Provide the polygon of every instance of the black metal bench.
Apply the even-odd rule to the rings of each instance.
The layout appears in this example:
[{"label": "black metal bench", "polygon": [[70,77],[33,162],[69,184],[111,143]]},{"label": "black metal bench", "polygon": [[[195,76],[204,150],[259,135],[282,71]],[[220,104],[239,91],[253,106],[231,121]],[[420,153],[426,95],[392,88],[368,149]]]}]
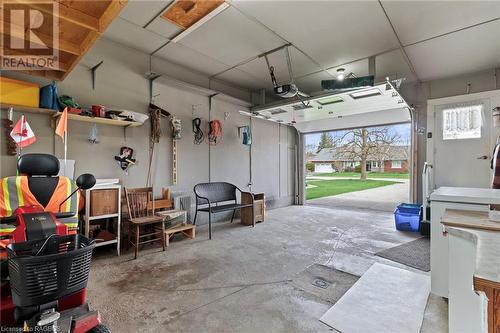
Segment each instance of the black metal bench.
[{"label": "black metal bench", "polygon": [[253,198],[251,193],[242,191],[235,185],[225,182],[215,182],[211,183],[202,183],[195,185],[194,190],[196,198],[196,206],[195,217],[193,223],[195,226],[198,212],[209,212],[209,239],[211,239],[212,230],[211,223],[211,214],[229,211],[233,211],[231,219],[231,223],[233,222],[235,211],[242,208],[253,206],[253,202],[248,204],[244,204],[238,203],[236,193],[238,191],[242,194],[251,194],[248,196]]}]

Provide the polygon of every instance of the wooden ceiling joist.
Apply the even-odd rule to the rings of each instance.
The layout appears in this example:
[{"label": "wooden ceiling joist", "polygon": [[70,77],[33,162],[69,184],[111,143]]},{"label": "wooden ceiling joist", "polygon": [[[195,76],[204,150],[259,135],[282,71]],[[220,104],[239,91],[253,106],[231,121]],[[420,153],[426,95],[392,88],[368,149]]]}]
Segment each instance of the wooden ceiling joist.
[{"label": "wooden ceiling joist", "polygon": [[[92,31],[87,35],[87,36],[85,40],[83,41],[81,46],[82,50],[81,54],[75,59],[66,71],[66,73],[70,73],[73,69],[80,61],[86,53],[94,43],[100,35],[98,32]],[[64,78],[66,75],[65,73]]]},{"label": "wooden ceiling joist", "polygon": [[[94,31],[99,31],[99,21],[98,19],[80,11],[73,9],[69,7],[63,3],[59,3],[58,9],[58,13],[53,16],[65,20],[87,29]],[[54,14],[45,6],[40,6],[35,3],[29,6],[48,14]],[[18,0],[17,2],[23,3]]]},{"label": "wooden ceiling joist", "polygon": [[[57,48],[60,51],[71,54],[76,55],[80,55],[81,51],[80,45],[76,44],[72,42],[61,39],[59,39],[58,44],[59,44]],[[52,40],[52,36],[49,36],[42,33],[36,33],[42,40],[49,41],[47,44],[51,47],[54,47],[50,41]],[[10,35],[15,38],[21,39],[25,39],[25,34],[17,30],[15,31],[11,31]],[[3,26],[4,28],[4,22],[0,19],[0,34],[4,35]],[[14,25],[18,25],[15,22]]]},{"label": "wooden ceiling joist", "polygon": [[116,17],[121,10],[125,7],[128,1],[129,0],[112,0],[110,4],[106,9],[101,16],[99,20],[99,31],[102,33]]},{"label": "wooden ceiling joist", "polygon": [[[16,3],[26,5],[43,13],[53,15],[54,20],[58,20],[59,24],[59,33],[57,43],[53,43],[53,37],[47,29],[40,28],[36,33],[45,45],[55,48],[59,51],[59,66],[55,66],[42,70],[37,71],[31,70],[23,71],[30,75],[45,77],[58,80],[63,80],[75,67],[109,25],[118,15],[125,6],[128,0],[51,0],[58,3],[58,12],[54,13],[36,1],[15,0]],[[12,29],[16,31],[3,31],[4,23],[9,24],[11,23],[0,20],[0,35],[5,36],[8,32],[12,38],[26,40],[27,32],[25,28],[19,26],[17,22],[13,23],[21,29]]]}]

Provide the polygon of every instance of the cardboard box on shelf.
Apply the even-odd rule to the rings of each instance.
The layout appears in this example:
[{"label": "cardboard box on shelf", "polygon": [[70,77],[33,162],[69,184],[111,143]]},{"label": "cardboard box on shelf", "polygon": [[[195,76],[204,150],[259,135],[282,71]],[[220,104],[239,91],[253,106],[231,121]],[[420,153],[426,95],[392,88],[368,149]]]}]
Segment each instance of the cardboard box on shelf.
[{"label": "cardboard box on shelf", "polygon": [[90,216],[98,216],[105,215],[114,214],[118,213],[118,189],[99,189],[90,191]]}]

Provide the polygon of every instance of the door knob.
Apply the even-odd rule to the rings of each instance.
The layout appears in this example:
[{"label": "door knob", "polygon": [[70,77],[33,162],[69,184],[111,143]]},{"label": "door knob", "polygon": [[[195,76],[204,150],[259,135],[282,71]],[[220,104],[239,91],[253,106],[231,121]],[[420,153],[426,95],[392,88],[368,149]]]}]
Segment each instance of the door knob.
[{"label": "door knob", "polygon": [[486,155],[481,156],[477,157],[477,159],[483,160],[487,160],[489,157]]}]

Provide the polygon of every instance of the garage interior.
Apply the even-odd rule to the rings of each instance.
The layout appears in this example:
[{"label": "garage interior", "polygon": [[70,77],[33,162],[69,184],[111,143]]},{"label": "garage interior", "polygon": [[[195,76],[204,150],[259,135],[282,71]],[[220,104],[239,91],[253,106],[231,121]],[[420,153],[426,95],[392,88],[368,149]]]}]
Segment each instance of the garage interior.
[{"label": "garage interior", "polygon": [[[500,3],[496,1],[346,1],[130,0],[58,1],[2,1],[0,104],[2,123],[0,177],[1,328],[86,332],[498,332],[500,328],[500,170],[498,166],[500,127]],[[358,207],[332,203],[306,205],[306,134],[411,123],[408,203],[412,213],[378,208],[371,202]],[[86,250],[93,255],[86,264],[55,265],[55,261]],[[30,260],[54,260],[24,273],[19,267]],[[79,288],[49,282],[73,278],[82,273]],[[79,250],[47,246],[59,241],[77,244]],[[398,218],[408,219],[411,229],[401,229]]]}]

